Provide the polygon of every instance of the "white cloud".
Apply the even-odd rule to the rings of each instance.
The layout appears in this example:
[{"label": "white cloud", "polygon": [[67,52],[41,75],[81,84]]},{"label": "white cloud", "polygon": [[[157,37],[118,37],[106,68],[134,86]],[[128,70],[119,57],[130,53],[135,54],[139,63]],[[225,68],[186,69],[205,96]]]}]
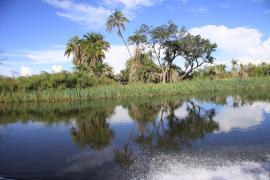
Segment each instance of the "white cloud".
[{"label": "white cloud", "polygon": [[123,46],[119,45],[111,45],[111,46],[110,50],[106,53],[106,57],[105,62],[106,62],[112,66],[114,70],[114,72],[118,73],[123,69],[124,69],[126,61],[130,57],[126,48],[123,44]]},{"label": "white cloud", "polygon": [[52,68],[52,73],[59,73],[63,71],[63,67],[59,65],[53,65]]},{"label": "white cloud", "polygon": [[94,6],[89,4],[80,3],[76,3],[70,0],[44,0],[44,1],[60,10],[57,13],[57,15],[64,17],[72,21],[92,29],[95,29],[101,27],[105,24],[107,17],[111,14],[111,10],[106,9],[106,8]]},{"label": "white cloud", "polygon": [[106,3],[110,5],[116,4],[120,4],[124,6],[124,8],[131,9],[136,9],[142,7],[152,6],[158,2],[160,2],[163,0],[102,0]]},{"label": "white cloud", "polygon": [[251,62],[254,63],[259,63],[262,61],[270,63],[270,38],[264,41],[263,40],[263,35],[259,30],[251,28],[245,27],[229,28],[223,25],[218,26],[214,25],[205,25],[207,26],[197,27],[190,29],[190,32],[195,35],[199,34],[205,38],[209,38],[212,42],[216,42],[218,46],[217,51],[218,49],[218,55],[217,59],[220,61],[229,61],[233,58],[236,58],[240,60],[240,62],[245,63]]},{"label": "white cloud", "polygon": [[26,66],[21,66],[20,71],[20,76],[30,76],[32,73],[31,68]]},{"label": "white cloud", "polygon": [[[6,53],[5,56],[9,58],[19,58],[26,59],[30,60],[33,64],[51,64],[53,65],[52,70],[53,73],[60,72],[64,69],[60,65],[62,63],[72,63],[71,60],[64,56],[64,49],[56,48],[51,48],[53,49],[39,50],[27,50],[9,53]],[[107,53],[106,51],[106,57],[105,62],[112,66],[115,72],[118,73],[123,69],[124,69],[126,61],[130,58],[130,57],[126,48],[124,45],[111,45],[111,47]],[[16,65],[20,65],[19,61]],[[59,63],[59,65],[54,65],[56,64],[54,63]],[[11,63],[10,61],[9,64]]]},{"label": "white cloud", "polygon": [[58,9],[57,15],[64,17],[85,27],[92,29],[102,28],[105,24],[108,17],[113,11],[114,9],[119,8],[123,9],[124,13],[132,19],[135,15],[135,11],[140,8],[154,5],[163,0],[103,0],[98,3],[98,5],[94,5],[86,3],[77,3],[71,0],[43,0],[50,5]]},{"label": "white cloud", "polygon": [[66,62],[68,61],[67,57],[64,56],[64,49],[54,49],[50,50],[46,50],[34,51],[29,51],[22,53],[22,56],[26,56],[25,57],[38,63],[47,63],[62,62]]}]

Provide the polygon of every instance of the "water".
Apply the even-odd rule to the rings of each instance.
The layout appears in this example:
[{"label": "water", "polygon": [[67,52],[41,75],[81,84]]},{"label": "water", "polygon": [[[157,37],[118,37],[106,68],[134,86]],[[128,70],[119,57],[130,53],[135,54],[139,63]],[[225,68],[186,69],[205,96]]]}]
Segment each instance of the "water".
[{"label": "water", "polygon": [[195,180],[200,179],[223,180],[227,179],[231,180],[270,179],[270,95],[266,92],[257,92],[256,94],[210,95],[204,95],[189,97],[159,97],[127,99],[114,102],[108,101],[72,103],[68,104],[44,104],[0,105],[0,177],[32,179],[148,179],[152,180],[167,179]]}]

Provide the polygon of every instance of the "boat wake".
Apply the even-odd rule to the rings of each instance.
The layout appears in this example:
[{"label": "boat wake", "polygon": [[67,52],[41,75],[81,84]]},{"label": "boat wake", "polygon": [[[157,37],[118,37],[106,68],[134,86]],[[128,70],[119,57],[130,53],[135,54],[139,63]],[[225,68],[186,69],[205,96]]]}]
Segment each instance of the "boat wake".
[{"label": "boat wake", "polygon": [[150,161],[150,166],[147,174],[143,177],[139,177],[134,179],[160,180],[214,180],[270,180],[270,161],[259,161],[261,162],[253,161],[227,161],[223,159],[222,161],[216,162],[205,160],[193,158],[189,158],[184,160],[180,160],[175,158],[166,158],[166,160],[162,159]]}]

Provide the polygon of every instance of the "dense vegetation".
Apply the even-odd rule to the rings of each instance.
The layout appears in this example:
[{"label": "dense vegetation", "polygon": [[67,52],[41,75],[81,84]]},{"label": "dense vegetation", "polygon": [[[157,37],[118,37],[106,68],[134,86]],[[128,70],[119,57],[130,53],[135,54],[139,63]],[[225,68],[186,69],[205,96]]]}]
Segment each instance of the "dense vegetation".
[{"label": "dense vegetation", "polygon": [[232,80],[199,80],[185,81],[177,83],[159,84],[133,84],[122,86],[110,85],[105,88],[101,86],[91,88],[81,89],[76,88],[72,89],[65,89],[56,91],[52,89],[45,90],[41,91],[34,91],[30,92],[20,91],[13,93],[8,93],[2,92],[0,95],[0,103],[19,102],[72,102],[80,100],[85,100],[90,101],[98,99],[117,99],[131,97],[149,96],[172,95],[176,94],[187,95],[203,93],[212,92],[227,92],[243,90],[250,91],[255,91],[258,89],[270,89],[270,78],[252,78],[250,79],[242,80],[238,79]]},{"label": "dense vegetation", "polygon": [[[107,31],[110,32],[115,28],[118,36],[122,39],[131,57],[127,60],[125,69],[118,74],[114,74],[113,69],[108,64],[104,62],[105,54],[110,49],[110,43],[106,41],[104,35],[97,33],[86,33],[82,38],[75,36],[68,41],[64,54],[68,57],[71,57],[75,69],[71,72],[65,72],[51,74],[46,72],[28,77],[0,77],[0,102],[45,101],[50,101],[84,99],[114,98],[119,97],[147,95],[168,94],[188,94],[220,89],[253,88],[250,86],[259,87],[267,87],[270,80],[265,78],[242,81],[234,80],[230,82],[227,80],[211,82],[212,81],[202,81],[204,79],[242,79],[264,77],[270,75],[270,64],[262,63],[258,65],[250,64],[239,64],[237,60],[232,60],[231,65],[227,66],[223,64],[213,64],[215,59],[212,54],[216,50],[217,45],[198,35],[196,36],[192,35],[183,27],[179,28],[176,24],[170,21],[166,24],[158,26],[141,25],[126,41],[123,35],[126,23],[129,21],[121,11],[115,11],[108,19],[107,24]],[[174,83],[176,84],[148,85],[140,85],[144,83],[162,83]],[[183,82],[188,79],[202,80],[200,81]],[[134,46],[134,53],[130,50],[129,46]],[[131,85],[138,82],[140,84]],[[120,85],[132,84],[125,86]],[[101,88],[106,85],[106,88]],[[60,91],[55,92],[56,89]]]}]

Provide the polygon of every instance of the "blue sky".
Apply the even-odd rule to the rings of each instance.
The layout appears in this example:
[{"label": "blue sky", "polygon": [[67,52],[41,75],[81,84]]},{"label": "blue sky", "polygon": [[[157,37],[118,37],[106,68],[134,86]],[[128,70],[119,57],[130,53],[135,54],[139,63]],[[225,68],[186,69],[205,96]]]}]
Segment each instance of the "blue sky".
[{"label": "blue sky", "polygon": [[75,35],[81,36],[87,32],[99,32],[105,35],[106,39],[112,44],[112,48],[107,54],[106,61],[113,66],[118,73],[124,66],[125,61],[128,55],[121,41],[114,32],[110,34],[106,32],[104,25],[109,14],[115,9],[121,9],[129,17],[130,21],[127,25],[125,36],[126,37],[136,30],[139,25],[143,23],[151,25],[159,25],[171,20],[180,26],[185,26],[194,34],[199,34],[218,44],[218,50],[215,54],[217,59],[215,63],[227,63],[232,58],[237,58],[244,63],[251,62],[258,63],[262,61],[270,62],[270,33],[269,29],[270,15],[270,0],[157,0],[48,0],[0,0],[0,49],[2,49],[6,58],[4,65],[0,66],[0,74],[5,75],[11,75],[13,71],[23,75],[38,73],[43,70],[51,72],[53,67],[55,72],[62,69],[69,70],[73,68],[70,60],[63,56],[65,45],[68,39]]}]

